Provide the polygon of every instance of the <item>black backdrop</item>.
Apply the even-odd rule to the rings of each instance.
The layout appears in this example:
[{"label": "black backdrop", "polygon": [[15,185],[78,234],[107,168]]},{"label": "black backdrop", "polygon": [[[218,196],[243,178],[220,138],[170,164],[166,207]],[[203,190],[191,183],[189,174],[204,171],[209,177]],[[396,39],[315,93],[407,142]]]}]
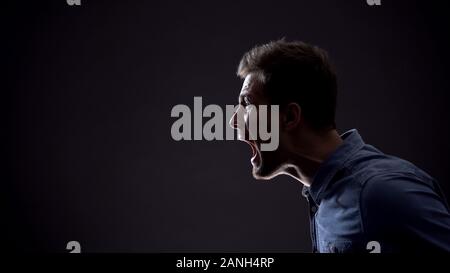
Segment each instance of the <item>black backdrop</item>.
[{"label": "black backdrop", "polygon": [[241,83],[234,74],[241,54],[256,44],[283,37],[311,42],[328,50],[337,69],[339,80],[339,91],[337,121],[340,132],[356,127],[367,142],[383,150],[411,161],[438,179],[448,196],[450,191],[449,159],[448,64],[449,60],[448,17],[443,1],[382,0],[382,6],[368,6],[365,0],[225,1],[105,1],[81,0],[81,6],[68,6],[65,0],[43,1],[10,1],[16,4],[2,4],[3,58],[5,82],[2,89],[6,112],[5,148],[6,160],[2,189],[3,195],[2,232],[3,250],[64,252],[67,241],[78,240],[84,252],[258,251],[310,251],[309,227],[305,200],[301,196],[301,185],[287,177],[278,177],[271,182],[260,182],[251,178],[250,147],[233,141],[208,141],[174,142],[170,135],[172,106],[180,103],[193,106],[193,96],[202,96],[204,104],[236,104]]}]

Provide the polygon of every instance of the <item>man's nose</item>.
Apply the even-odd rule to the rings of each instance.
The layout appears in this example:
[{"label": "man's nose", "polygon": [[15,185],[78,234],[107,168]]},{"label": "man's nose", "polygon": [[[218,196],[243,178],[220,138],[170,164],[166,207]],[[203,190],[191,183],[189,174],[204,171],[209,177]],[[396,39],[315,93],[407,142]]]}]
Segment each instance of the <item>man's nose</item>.
[{"label": "man's nose", "polygon": [[234,113],[231,118],[229,122],[230,127],[234,129],[238,129],[237,120],[237,112],[234,112]]}]

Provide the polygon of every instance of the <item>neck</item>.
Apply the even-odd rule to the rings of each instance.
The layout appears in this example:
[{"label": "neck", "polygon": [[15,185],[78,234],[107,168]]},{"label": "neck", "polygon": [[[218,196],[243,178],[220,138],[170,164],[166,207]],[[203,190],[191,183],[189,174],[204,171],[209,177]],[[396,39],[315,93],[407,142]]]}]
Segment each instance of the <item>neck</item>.
[{"label": "neck", "polygon": [[301,139],[291,152],[289,156],[289,161],[286,165],[285,174],[289,175],[303,184],[310,187],[313,182],[313,178],[322,163],[341,145],[343,141],[335,129],[319,135],[314,134],[303,136]]}]

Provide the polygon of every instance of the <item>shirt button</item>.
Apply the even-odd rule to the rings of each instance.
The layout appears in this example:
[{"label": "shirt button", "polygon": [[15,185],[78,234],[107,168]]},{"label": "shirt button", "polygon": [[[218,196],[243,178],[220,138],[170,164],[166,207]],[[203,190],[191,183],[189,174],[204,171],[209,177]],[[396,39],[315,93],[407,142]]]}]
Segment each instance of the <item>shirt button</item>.
[{"label": "shirt button", "polygon": [[331,245],[329,248],[331,253],[337,253],[338,251],[336,246],[335,245]]},{"label": "shirt button", "polygon": [[311,212],[314,213],[316,213],[317,209],[317,207],[316,206],[312,206],[311,208]]}]

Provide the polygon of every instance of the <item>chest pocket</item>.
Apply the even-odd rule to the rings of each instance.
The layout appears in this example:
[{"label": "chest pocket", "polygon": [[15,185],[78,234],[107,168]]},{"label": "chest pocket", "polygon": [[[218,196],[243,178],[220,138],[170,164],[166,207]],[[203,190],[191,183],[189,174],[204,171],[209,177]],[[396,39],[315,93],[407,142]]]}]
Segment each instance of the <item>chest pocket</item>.
[{"label": "chest pocket", "polygon": [[357,251],[353,242],[351,241],[347,241],[339,240],[337,241],[324,241],[320,242],[320,244],[319,249],[320,253],[349,253]]}]

